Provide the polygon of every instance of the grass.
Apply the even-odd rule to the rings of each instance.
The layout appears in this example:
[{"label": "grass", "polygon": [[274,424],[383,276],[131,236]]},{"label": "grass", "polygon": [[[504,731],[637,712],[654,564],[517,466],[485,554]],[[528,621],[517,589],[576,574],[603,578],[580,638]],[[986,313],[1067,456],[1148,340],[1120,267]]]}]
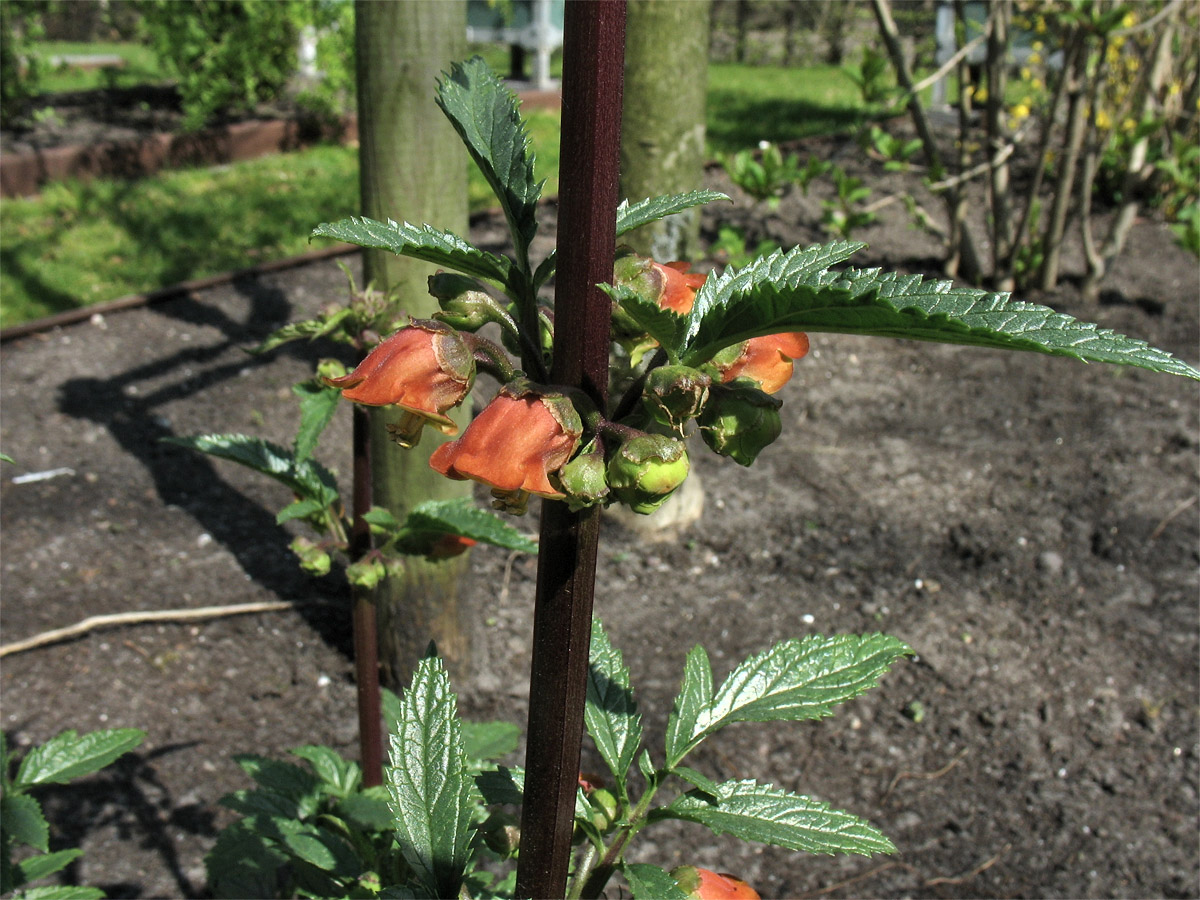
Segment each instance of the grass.
[{"label": "grass", "polygon": [[98,69],[88,69],[67,65],[52,67],[48,65],[39,85],[40,92],[47,93],[87,90],[105,87],[129,87],[141,84],[160,84],[169,81],[169,76],[162,69],[154,52],[145,45],[128,42],[94,42],[84,43],[60,41],[46,41],[37,43],[37,51],[45,60],[56,56],[79,55],[108,55],[117,56],[124,60],[124,66]]},{"label": "grass", "polygon": [[[6,326],[181,281],[302,253],[311,248],[307,236],[317,224],[356,214],[358,199],[358,153],[352,148],[324,146],[297,153],[277,155],[222,167],[177,171],[135,181],[99,179],[86,183],[67,182],[49,185],[38,198],[4,200],[0,209],[0,326]],[[539,177],[547,177],[546,195],[558,191],[558,115],[544,111],[531,111],[526,117],[537,158]],[[468,186],[470,209],[476,211],[497,204],[485,181],[472,166]]]},{"label": "grass", "polygon": [[[31,319],[310,250],[307,237],[314,225],[355,213],[357,205],[357,151],[329,146],[210,169],[169,172],[133,182],[109,180],[51,185],[37,198],[5,200],[0,206],[0,324],[6,328]],[[761,140],[782,141],[853,128],[871,113],[863,107],[856,85],[844,70],[826,66],[793,69],[715,64],[710,68],[708,126],[710,156],[754,146]],[[534,110],[525,113],[546,195],[558,193],[558,113]],[[496,204],[490,190],[472,166],[469,185],[469,205],[473,212]],[[507,68],[507,56],[494,60],[500,72]]]}]

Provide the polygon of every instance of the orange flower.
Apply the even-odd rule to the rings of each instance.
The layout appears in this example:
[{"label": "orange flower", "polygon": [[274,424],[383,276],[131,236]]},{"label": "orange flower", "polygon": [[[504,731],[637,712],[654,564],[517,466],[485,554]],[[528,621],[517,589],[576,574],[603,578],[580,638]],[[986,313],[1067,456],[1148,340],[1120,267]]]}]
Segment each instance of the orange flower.
[{"label": "orange flower", "polygon": [[777,392],[791,377],[793,370],[793,360],[800,359],[808,353],[809,341],[806,334],[798,332],[767,335],[749,339],[742,346],[742,353],[729,364],[721,367],[721,382],[727,383],[739,377],[749,378],[758,383],[761,390],[769,394]]},{"label": "orange flower", "polygon": [[491,486],[496,508],[517,514],[523,513],[530,494],[560,500],[566,496],[552,485],[549,476],[559,470],[574,453],[583,429],[578,415],[565,397],[538,393],[521,384],[505,386],[470,424],[459,439],[436,448],[430,459],[430,465],[441,474],[456,480],[472,479]]},{"label": "orange flower", "polygon": [[760,895],[744,881],[727,873],[718,873],[702,868],[690,866],[680,866],[670,872],[681,890],[686,891],[688,897],[700,900],[759,900]]},{"label": "orange flower", "polygon": [[345,398],[366,406],[397,406],[406,412],[399,423],[389,426],[389,430],[403,447],[417,444],[422,426],[428,422],[447,435],[456,435],[459,426],[444,413],[462,402],[470,391],[475,372],[474,358],[462,335],[450,327],[436,321],[410,320],[410,325],[400,330],[376,346],[353,372],[339,378],[325,379],[329,385],[342,389]]},{"label": "orange flower", "polygon": [[707,278],[706,274],[688,272],[689,266],[688,262],[678,261],[660,264],[651,260],[651,267],[661,273],[663,281],[663,288],[658,302],[663,308],[671,310],[681,315],[687,314],[693,306],[696,294]]},{"label": "orange flower", "polygon": [[426,556],[430,560],[438,560],[452,558],[460,555],[476,544],[476,540],[460,535],[448,533],[442,535],[432,542]]}]

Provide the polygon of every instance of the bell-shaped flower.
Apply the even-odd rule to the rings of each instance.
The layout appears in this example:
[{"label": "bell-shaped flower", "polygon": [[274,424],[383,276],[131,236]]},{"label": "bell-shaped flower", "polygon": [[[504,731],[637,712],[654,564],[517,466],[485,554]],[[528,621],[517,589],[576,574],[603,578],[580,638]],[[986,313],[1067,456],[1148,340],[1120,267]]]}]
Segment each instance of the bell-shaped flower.
[{"label": "bell-shaped flower", "polygon": [[467,427],[460,438],[439,447],[430,458],[430,466],[445,476],[458,480],[471,479],[491,486],[495,508],[517,514],[524,513],[530,494],[561,500],[566,496],[551,483],[550,477],[565,465],[577,448],[583,429],[579,415],[566,397],[534,388],[525,381],[505,386]]},{"label": "bell-shaped flower", "polygon": [[660,306],[682,315],[688,313],[693,306],[697,290],[703,285],[707,277],[705,273],[691,273],[687,262],[678,261],[661,264],[651,259],[629,254],[618,258],[614,268],[614,283],[628,287],[647,299],[655,302]]},{"label": "bell-shaped flower", "polygon": [[806,334],[797,332],[772,334],[749,339],[740,345],[740,352],[730,361],[724,363],[714,358],[714,363],[719,370],[722,383],[728,383],[739,377],[748,378],[756,382],[761,390],[769,394],[777,392],[792,377],[794,360],[804,357],[809,351],[809,340]]},{"label": "bell-shaped flower", "polygon": [[417,444],[423,424],[429,423],[447,435],[456,435],[459,426],[444,413],[463,402],[470,391],[475,374],[475,363],[472,351],[461,334],[442,322],[412,319],[409,324],[376,346],[353,372],[342,377],[325,379],[328,384],[341,389],[345,398],[366,406],[395,406],[404,411],[402,419],[388,428],[398,443],[407,447]]},{"label": "bell-shaped flower", "polygon": [[680,866],[670,872],[678,887],[690,898],[701,900],[759,900],[760,895],[742,879],[728,873],[719,873],[693,866]]}]

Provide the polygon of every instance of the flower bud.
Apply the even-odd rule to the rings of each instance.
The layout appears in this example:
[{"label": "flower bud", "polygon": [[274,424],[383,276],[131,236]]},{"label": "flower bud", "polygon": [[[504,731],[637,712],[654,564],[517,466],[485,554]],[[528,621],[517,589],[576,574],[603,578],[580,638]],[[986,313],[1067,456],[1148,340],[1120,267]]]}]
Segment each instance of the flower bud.
[{"label": "flower bud", "polygon": [[551,481],[556,483],[565,495],[569,508],[575,511],[601,503],[607,498],[610,492],[606,477],[606,467],[602,451],[594,438],[578,454],[551,477]]},{"label": "flower bud", "polygon": [[639,514],[650,514],[660,507],[684,481],[689,473],[690,466],[685,446],[682,441],[664,435],[642,434],[623,443],[608,463],[607,473],[609,485],[618,500]]},{"label": "flower bud", "polygon": [[681,429],[686,421],[699,415],[708,399],[708,390],[712,380],[710,376],[696,369],[684,366],[660,366],[648,374],[643,392],[643,403],[654,420],[675,430]]},{"label": "flower bud", "polygon": [[687,896],[699,900],[759,900],[760,895],[744,881],[727,873],[717,873],[706,869],[690,866],[679,866],[670,872],[680,889],[687,893]]},{"label": "flower bud", "polygon": [[462,331],[474,332],[490,322],[499,322],[509,319],[500,302],[486,292],[479,280],[454,273],[439,272],[428,279],[430,294],[438,300],[441,311],[434,314],[434,318]]},{"label": "flower bud", "polygon": [[291,543],[290,548],[299,559],[302,569],[315,575],[322,576],[328,574],[331,569],[331,559],[327,550],[309,538],[302,536],[297,536]]},{"label": "flower bud", "polygon": [[510,813],[500,812],[494,812],[478,827],[485,845],[494,852],[505,858],[511,858],[517,854],[520,844],[520,836],[519,819]]},{"label": "flower bud", "polygon": [[739,381],[729,387],[715,386],[711,389],[709,401],[698,420],[701,437],[709,448],[720,455],[730,457],[740,465],[750,466],[762,450],[779,436],[782,427],[779,411],[781,401],[751,386],[749,382]]},{"label": "flower bud", "polygon": [[619,809],[616,799],[612,793],[606,789],[600,788],[594,790],[587,794],[587,799],[592,809],[591,823],[599,832],[604,833],[618,818]]},{"label": "flower bud", "polygon": [[697,290],[704,284],[707,274],[688,272],[689,263],[676,261],[662,264],[650,259],[631,254],[618,257],[614,266],[614,284],[628,288],[645,299],[680,315],[688,313],[693,306]]}]

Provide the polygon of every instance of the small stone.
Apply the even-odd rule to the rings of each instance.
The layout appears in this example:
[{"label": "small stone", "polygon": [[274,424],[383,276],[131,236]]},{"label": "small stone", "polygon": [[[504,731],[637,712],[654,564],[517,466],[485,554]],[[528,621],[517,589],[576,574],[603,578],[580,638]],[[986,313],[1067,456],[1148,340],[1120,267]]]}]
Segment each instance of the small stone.
[{"label": "small stone", "polygon": [[1038,555],[1036,566],[1039,570],[1050,575],[1056,576],[1062,573],[1064,566],[1064,561],[1062,556],[1058,552],[1052,551],[1046,551]]}]

